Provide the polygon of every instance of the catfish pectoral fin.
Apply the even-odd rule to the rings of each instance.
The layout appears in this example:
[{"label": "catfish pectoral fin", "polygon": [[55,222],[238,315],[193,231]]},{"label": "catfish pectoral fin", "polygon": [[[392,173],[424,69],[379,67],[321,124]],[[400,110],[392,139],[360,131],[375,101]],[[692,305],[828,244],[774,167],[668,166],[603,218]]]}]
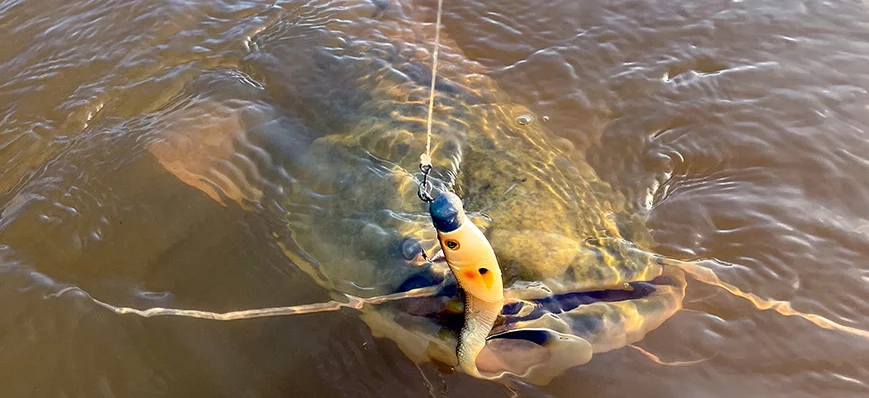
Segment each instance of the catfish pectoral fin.
[{"label": "catfish pectoral fin", "polygon": [[240,158],[238,144],[243,141],[244,130],[241,123],[239,111],[215,102],[202,104],[194,108],[181,111],[165,127],[161,133],[160,139],[150,144],[148,150],[158,160],[159,164],[183,182],[202,191],[214,200],[226,206],[225,199],[236,202],[244,208],[247,202],[257,203],[263,196],[262,186],[256,178],[259,174],[251,162]]}]

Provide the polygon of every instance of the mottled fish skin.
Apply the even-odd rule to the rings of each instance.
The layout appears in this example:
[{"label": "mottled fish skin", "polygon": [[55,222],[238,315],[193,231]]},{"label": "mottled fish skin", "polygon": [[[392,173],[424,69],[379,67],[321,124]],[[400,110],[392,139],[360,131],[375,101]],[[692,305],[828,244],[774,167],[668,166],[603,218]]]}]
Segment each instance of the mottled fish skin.
[{"label": "mottled fish skin", "polygon": [[[285,211],[287,254],[326,289],[366,297],[387,294],[419,286],[451,283],[446,266],[412,261],[422,249],[431,253],[436,247],[436,235],[425,204],[417,198],[418,161],[426,146],[426,121],[432,60],[433,33],[432,10],[415,7],[412,1],[333,1],[301,5],[252,39],[252,52],[242,61],[242,70],[259,81],[286,111],[301,118],[318,136],[302,155],[285,157],[283,167],[293,171],[292,182],[276,199]],[[459,194],[469,215],[485,230],[503,270],[506,295],[523,316],[543,312],[551,316],[526,317],[505,314],[495,332],[508,333],[526,328],[545,328],[586,339],[597,353],[636,342],[679,309],[685,292],[682,275],[661,276],[663,269],[650,249],[653,242],[640,217],[626,210],[624,198],[598,177],[581,153],[551,136],[528,110],[511,102],[479,64],[467,59],[447,37],[441,40],[430,155],[433,161],[432,182],[435,190],[454,190]],[[446,292],[430,310],[413,314],[408,304],[386,304],[362,312],[374,335],[391,338],[413,360],[455,363],[455,325],[450,324],[459,298]],[[651,281],[648,294],[624,301],[588,303],[558,310],[547,309],[539,299],[589,291],[630,289],[627,283]],[[545,383],[553,374],[533,379]]]},{"label": "mottled fish skin", "polygon": [[[292,109],[324,134],[312,147],[304,162],[305,175],[298,176],[316,197],[292,197],[287,200],[295,205],[309,201],[322,215],[312,229],[308,218],[299,222],[316,233],[297,237],[314,247],[335,236],[334,230],[375,228],[382,239],[365,244],[359,234],[342,243],[362,254],[383,246],[381,240],[409,237],[432,241],[423,205],[416,197],[419,155],[425,150],[425,125],[429,90],[433,26],[413,21],[431,20],[432,13],[420,11],[409,2],[390,2],[387,6],[357,1],[308,21],[303,9],[296,24],[279,24],[261,34],[255,51],[246,60],[252,75],[259,75],[282,91]],[[510,102],[480,65],[463,57],[455,45],[445,38],[441,43],[432,140],[433,179],[436,190],[455,189],[463,199],[468,212],[486,215],[485,227],[509,283],[518,280],[545,281],[556,291],[592,290],[633,281],[651,280],[661,273],[660,267],[648,252],[652,242],[640,219],[626,211],[624,198],[598,177],[579,152],[564,147],[525,109]],[[299,65],[286,67],[276,60],[298,60]],[[313,257],[334,256],[333,250],[324,250]],[[516,122],[519,115],[530,116],[531,123]]]}]

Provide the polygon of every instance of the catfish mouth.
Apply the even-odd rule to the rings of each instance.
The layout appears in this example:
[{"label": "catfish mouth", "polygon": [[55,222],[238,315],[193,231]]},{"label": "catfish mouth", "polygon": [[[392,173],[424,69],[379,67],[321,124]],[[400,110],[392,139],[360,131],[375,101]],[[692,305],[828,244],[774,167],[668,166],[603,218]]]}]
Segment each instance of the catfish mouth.
[{"label": "catfish mouth", "polygon": [[[461,251],[462,244],[447,245],[451,239],[463,240],[451,235],[462,231],[459,227],[444,232],[438,229],[439,239],[449,263],[431,261],[402,282],[399,291],[436,286],[438,291],[429,297],[404,301],[391,308],[392,318],[406,333],[428,342],[428,347],[439,346],[439,350],[426,350],[430,361],[456,366],[469,375],[492,380],[511,375],[533,384],[546,384],[565,370],[589,362],[594,353],[616,349],[640,340],[648,332],[656,328],[681,306],[684,287],[678,276],[666,271],[651,280],[622,283],[613,282],[598,289],[594,278],[585,284],[568,275],[562,280],[525,281],[520,279],[504,290],[500,272],[497,273],[497,288],[482,286],[475,269],[482,260]],[[452,196],[438,205],[439,196],[431,206],[432,219],[450,221],[458,215],[464,216]],[[401,253],[408,264],[412,264],[412,254],[420,249],[417,244],[405,244]],[[641,279],[641,274],[632,274],[631,264],[624,264],[626,274],[623,278]],[[498,297],[497,301],[487,301],[481,297]],[[438,271],[445,268],[449,270],[444,274]],[[533,255],[528,261],[537,262]]]},{"label": "catfish mouth", "polygon": [[[663,273],[651,280],[631,282],[606,288],[584,291],[552,292],[543,283],[519,281],[504,290],[506,299],[490,330],[486,331],[483,348],[474,359],[477,377],[492,380],[511,375],[534,385],[544,385],[568,369],[589,362],[594,353],[606,352],[640,340],[648,332],[656,328],[681,306],[681,299],[684,294],[684,277],[678,270],[665,267]],[[429,297],[413,298],[383,304],[395,325],[409,335],[416,336],[417,346],[429,347],[419,352],[418,360],[427,360],[449,369],[456,366],[456,353],[467,321],[465,303],[466,296],[442,257],[432,256],[433,261],[402,282],[399,292],[416,288],[437,286],[437,293]]]},{"label": "catfish mouth", "polygon": [[[514,324],[534,320],[550,314],[556,315],[572,311],[582,306],[598,303],[612,303],[643,299],[652,295],[662,286],[672,286],[679,283],[667,274],[661,275],[650,281],[629,282],[620,288],[603,289],[555,294],[536,299],[509,300],[505,303],[491,334],[487,338],[487,340],[503,338],[528,340],[540,344],[547,338],[541,335],[542,331],[526,329],[498,332],[509,328]],[[395,304],[401,312],[414,317],[423,317],[449,331],[458,335],[464,325],[464,294],[450,272],[435,272],[448,266],[441,255],[430,258],[433,267],[420,272],[407,279],[397,291],[401,292],[421,287],[439,285],[438,294],[434,296],[404,300]],[[585,334],[591,335],[599,332],[603,325],[590,319],[583,325],[574,325],[574,332],[581,337]]]}]

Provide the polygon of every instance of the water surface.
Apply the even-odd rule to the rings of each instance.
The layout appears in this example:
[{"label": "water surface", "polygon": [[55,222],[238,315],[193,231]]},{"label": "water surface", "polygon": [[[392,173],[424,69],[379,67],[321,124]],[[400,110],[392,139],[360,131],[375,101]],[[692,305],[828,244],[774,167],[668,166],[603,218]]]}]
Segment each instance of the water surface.
[{"label": "water surface", "polygon": [[[375,339],[353,312],[223,323],[174,318],[142,319],[111,314],[76,294],[55,295],[66,286],[77,286],[106,301],[144,308],[156,305],[221,310],[307,303],[329,299],[284,254],[270,233],[270,212],[237,206],[233,200],[256,198],[292,175],[260,175],[220,203],[175,177],[157,159],[168,152],[207,148],[223,136],[293,137],[281,145],[301,149],[314,133],[293,109],[292,87],[282,87],[279,74],[260,81],[245,64],[261,37],[299,20],[339,12],[337,2],[95,1],[0,1],[0,228],[0,395],[5,397],[110,396],[507,396],[510,389],[409,361],[390,340]],[[546,128],[584,150],[598,174],[649,213],[649,224],[663,254],[686,259],[713,258],[723,261],[715,271],[727,281],[759,295],[790,301],[798,310],[820,314],[849,326],[869,330],[869,94],[869,12],[857,1],[529,1],[446,1],[443,32],[471,59],[481,63],[514,101],[545,117]],[[869,395],[869,341],[757,309],[715,288],[692,283],[683,310],[637,344],[666,361],[711,360],[688,367],[662,367],[629,348],[603,354],[543,388],[516,386],[520,396],[621,396],[642,394],[649,397],[800,396],[859,397]],[[286,73],[312,67],[302,52],[277,61]],[[252,173],[257,167],[237,159],[222,172]],[[256,142],[235,151],[256,162]],[[420,23],[435,20],[429,0]]]}]

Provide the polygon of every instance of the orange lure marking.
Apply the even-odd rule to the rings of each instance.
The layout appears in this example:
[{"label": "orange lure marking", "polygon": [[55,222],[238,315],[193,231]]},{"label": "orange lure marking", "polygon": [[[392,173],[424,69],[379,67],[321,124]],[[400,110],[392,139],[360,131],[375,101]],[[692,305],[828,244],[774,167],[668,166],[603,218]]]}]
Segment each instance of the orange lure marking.
[{"label": "orange lure marking", "polygon": [[469,279],[473,279],[476,278],[476,272],[471,270],[467,270],[469,271],[465,271],[464,274],[465,278]]}]

